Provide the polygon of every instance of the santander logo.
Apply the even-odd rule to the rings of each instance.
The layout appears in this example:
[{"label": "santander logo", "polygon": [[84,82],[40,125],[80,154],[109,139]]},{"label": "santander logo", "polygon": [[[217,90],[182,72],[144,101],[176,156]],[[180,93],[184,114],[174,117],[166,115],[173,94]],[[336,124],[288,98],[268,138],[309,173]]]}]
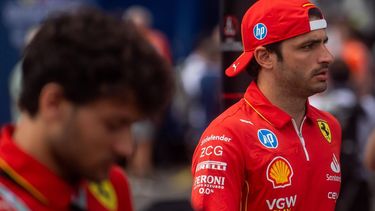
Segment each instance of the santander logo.
[{"label": "santander logo", "polygon": [[340,170],[340,165],[335,155],[336,154],[333,154],[333,158],[331,163],[330,166],[333,172],[338,173],[340,173],[341,169]]}]

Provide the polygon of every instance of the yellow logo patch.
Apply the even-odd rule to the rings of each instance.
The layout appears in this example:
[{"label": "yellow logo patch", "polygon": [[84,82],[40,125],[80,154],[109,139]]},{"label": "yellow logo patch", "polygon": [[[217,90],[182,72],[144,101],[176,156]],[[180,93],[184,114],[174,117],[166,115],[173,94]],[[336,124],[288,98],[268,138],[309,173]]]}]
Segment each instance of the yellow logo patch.
[{"label": "yellow logo patch", "polygon": [[289,162],[284,158],[280,156],[278,156],[273,159],[269,164],[267,168],[267,180],[271,182],[272,183],[274,188],[283,188],[291,185],[291,179],[293,175],[293,171],[291,166]]},{"label": "yellow logo patch", "polygon": [[117,210],[117,198],[116,193],[111,183],[107,180],[104,181],[99,183],[90,183],[89,186],[89,190],[100,203],[107,209],[112,211]]},{"label": "yellow logo patch", "polygon": [[326,121],[322,120],[318,120],[318,125],[321,132],[323,136],[324,136],[328,143],[331,143],[332,136],[331,138],[331,132],[329,126]]}]

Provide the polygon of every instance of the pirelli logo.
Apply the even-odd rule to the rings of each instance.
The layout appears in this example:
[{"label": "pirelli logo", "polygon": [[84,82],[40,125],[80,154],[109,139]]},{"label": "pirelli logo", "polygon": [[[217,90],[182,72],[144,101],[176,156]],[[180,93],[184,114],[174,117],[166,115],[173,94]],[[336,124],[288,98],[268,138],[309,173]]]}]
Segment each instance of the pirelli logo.
[{"label": "pirelli logo", "polygon": [[223,162],[215,161],[205,161],[198,163],[198,164],[195,171],[197,172],[201,170],[209,169],[213,170],[226,171],[227,167],[227,163]]}]

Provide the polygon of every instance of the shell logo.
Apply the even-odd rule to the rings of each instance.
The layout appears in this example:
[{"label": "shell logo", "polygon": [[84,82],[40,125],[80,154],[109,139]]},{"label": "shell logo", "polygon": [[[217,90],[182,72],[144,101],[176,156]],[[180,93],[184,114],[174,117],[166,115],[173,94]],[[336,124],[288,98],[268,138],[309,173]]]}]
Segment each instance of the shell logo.
[{"label": "shell logo", "polygon": [[267,180],[271,182],[273,184],[273,188],[284,188],[291,185],[292,181],[291,181],[293,174],[293,170],[289,162],[284,158],[280,156],[278,156],[273,159],[269,164],[267,168],[266,177],[267,175]]}]

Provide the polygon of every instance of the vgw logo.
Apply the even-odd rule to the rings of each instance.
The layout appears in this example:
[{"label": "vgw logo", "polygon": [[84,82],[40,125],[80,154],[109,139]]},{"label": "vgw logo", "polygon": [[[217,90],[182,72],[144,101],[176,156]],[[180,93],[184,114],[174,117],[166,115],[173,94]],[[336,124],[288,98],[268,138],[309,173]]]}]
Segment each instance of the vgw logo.
[{"label": "vgw logo", "polygon": [[275,134],[271,131],[267,129],[259,129],[257,133],[259,141],[263,144],[261,145],[263,145],[268,148],[277,148],[278,144],[278,140]]},{"label": "vgw logo", "polygon": [[267,35],[267,31],[268,31],[266,26],[262,23],[259,23],[255,25],[253,31],[254,36],[257,40],[261,40],[265,39]]},{"label": "vgw logo", "polygon": [[291,210],[290,208],[294,207],[296,203],[297,197],[297,195],[293,195],[295,196],[291,196],[283,198],[273,199],[272,201],[270,200],[266,200],[266,202],[270,211],[271,209],[272,211],[276,210],[278,211]]}]

